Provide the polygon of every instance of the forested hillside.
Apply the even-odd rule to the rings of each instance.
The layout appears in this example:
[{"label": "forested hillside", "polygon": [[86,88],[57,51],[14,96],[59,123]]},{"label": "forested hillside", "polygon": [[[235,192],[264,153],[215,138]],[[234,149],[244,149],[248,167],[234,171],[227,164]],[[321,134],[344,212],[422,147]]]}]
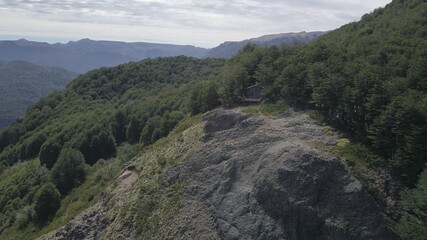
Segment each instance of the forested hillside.
[{"label": "forested hillside", "polygon": [[22,61],[15,61],[11,62],[4,62],[0,63],[0,130],[11,124],[18,118],[22,117],[27,109],[28,106],[55,90],[62,90],[71,80],[77,76],[77,74],[63,69],[44,67]]},{"label": "forested hillside", "polygon": [[[94,164],[100,159],[107,159],[116,156],[117,146],[125,142],[148,145],[165,136],[184,118],[189,111],[190,89],[199,89],[206,100],[199,99],[209,105],[203,105],[201,109],[209,109],[219,105],[215,84],[212,80],[217,76],[225,60],[217,59],[200,60],[187,57],[178,57],[174,58],[161,58],[123,65],[113,68],[102,68],[77,77],[64,91],[55,92],[32,105],[23,119],[0,133],[0,156],[1,172],[8,178],[2,178],[0,201],[1,214],[0,219],[1,231],[13,227],[25,226],[28,222],[45,223],[55,212],[43,212],[47,205],[38,206],[38,198],[46,198],[42,204],[59,200],[55,192],[64,197],[75,187],[83,183],[90,170],[89,166]],[[16,167],[10,167],[21,161],[30,161]],[[18,212],[21,216],[19,220],[15,219]]]},{"label": "forested hillside", "polygon": [[[0,159],[3,167],[14,164],[20,159],[29,159],[39,156],[42,164],[49,168],[53,166],[59,153],[62,148],[77,148],[83,153],[87,162],[93,164],[100,158],[107,158],[114,156],[116,145],[126,141],[133,143],[141,141],[148,144],[167,134],[184,116],[186,111],[189,92],[186,90],[197,87],[217,74],[224,61],[215,59],[201,60],[184,57],[162,58],[123,65],[113,68],[104,68],[90,72],[77,78],[69,85],[65,91],[54,93],[31,106],[23,119],[1,133],[0,140]],[[207,85],[202,93],[214,89],[213,85]],[[220,102],[212,102],[213,106],[205,106],[206,109],[217,106]]]},{"label": "forested hillside", "polygon": [[[398,215],[388,220],[403,239],[424,239],[426,226],[426,202],[427,115],[427,3],[422,0],[396,0],[385,7],[364,15],[360,21],[348,24],[304,46],[258,47],[249,44],[236,56],[229,60],[213,59],[200,60],[186,57],[160,58],[95,70],[78,77],[63,91],[54,93],[31,106],[23,119],[0,133],[0,160],[2,176],[0,184],[0,231],[12,236],[21,229],[36,232],[49,221],[59,221],[60,215],[55,215],[56,209],[63,214],[64,206],[73,202],[68,198],[85,199],[78,195],[87,180],[97,186],[90,199],[76,208],[74,215],[92,202],[108,184],[108,178],[118,167],[111,162],[109,173],[99,174],[103,166],[108,166],[104,159],[114,158],[128,160],[140,150],[166,136],[182,120],[219,106],[232,107],[240,105],[246,88],[253,85],[262,87],[266,100],[272,102],[283,101],[297,109],[314,110],[320,113],[324,121],[340,130],[361,146],[353,155],[371,156],[363,159],[369,169],[384,169],[405,186],[399,198],[402,207]],[[43,212],[44,204],[52,204],[53,212]],[[148,224],[145,219],[135,219],[142,224]],[[71,173],[61,174],[71,169]]]},{"label": "forested hillside", "polygon": [[79,73],[83,73],[97,68],[114,66],[132,61],[137,61],[148,58],[175,56],[183,55],[194,57],[203,57],[208,50],[207,49],[186,45],[159,44],[153,43],[137,42],[131,43],[112,41],[97,41],[89,39],[82,39],[78,41],[71,41],[65,44],[59,43],[51,44],[43,42],[28,41],[24,39],[13,41],[0,41],[0,60],[7,61],[21,60],[44,66],[49,66],[58,67]]},{"label": "forested hillside", "polygon": [[408,186],[414,186],[420,173],[424,169],[427,155],[426,140],[427,128],[426,124],[427,108],[427,70],[427,30],[425,26],[427,22],[426,2],[417,0],[394,1],[384,9],[377,9],[373,13],[364,15],[360,22],[351,23],[324,35],[308,45],[299,47],[267,48],[256,48],[248,45],[240,55],[230,60],[226,67],[228,73],[223,77],[228,78],[224,83],[224,104],[238,103],[246,87],[257,84],[261,86],[269,100],[283,99],[292,105],[304,108],[314,108],[322,112],[326,120],[330,123],[370,146],[388,161],[383,163],[392,168]]}]

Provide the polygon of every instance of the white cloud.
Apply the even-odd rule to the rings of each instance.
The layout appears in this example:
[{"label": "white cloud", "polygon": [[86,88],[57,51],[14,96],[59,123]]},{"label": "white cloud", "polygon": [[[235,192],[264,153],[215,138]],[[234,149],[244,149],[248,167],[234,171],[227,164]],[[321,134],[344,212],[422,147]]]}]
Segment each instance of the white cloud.
[{"label": "white cloud", "polygon": [[164,42],[212,47],[224,41],[231,40],[241,40],[266,34],[284,32],[330,30],[352,21],[358,20],[363,14],[386,4],[392,0],[362,0],[358,1],[338,0],[234,0],[227,1],[223,0],[130,0],[126,1],[108,0],[79,1],[75,0],[0,0],[0,36],[26,36],[31,39],[36,38],[68,39],[75,40],[86,37],[97,39],[119,40],[126,41],[149,41]]}]

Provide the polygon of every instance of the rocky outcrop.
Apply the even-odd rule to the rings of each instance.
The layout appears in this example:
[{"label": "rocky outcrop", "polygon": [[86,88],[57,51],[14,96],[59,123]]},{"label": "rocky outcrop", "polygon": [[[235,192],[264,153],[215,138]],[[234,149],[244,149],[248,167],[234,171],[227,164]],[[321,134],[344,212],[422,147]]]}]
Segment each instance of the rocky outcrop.
[{"label": "rocky outcrop", "polygon": [[[207,122],[205,129],[212,136],[198,152],[188,161],[170,171],[168,181],[173,182],[179,180],[189,183],[184,197],[186,201],[180,215],[174,221],[180,224],[188,213],[195,213],[184,225],[193,227],[187,229],[179,236],[194,239],[199,237],[200,232],[210,232],[212,236],[222,239],[396,239],[395,235],[388,227],[377,205],[356,179],[351,176],[339,160],[310,146],[309,141],[320,141],[326,144],[335,145],[336,137],[325,134],[320,127],[301,113],[297,113],[290,110],[278,118],[250,117],[234,110],[208,113],[204,118]],[[199,216],[196,209],[204,209]]]},{"label": "rocky outcrop", "polygon": [[[158,239],[302,239],[398,239],[388,226],[378,206],[357,180],[353,178],[339,160],[328,154],[312,147],[314,141],[329,145],[336,145],[337,136],[325,134],[317,124],[302,113],[289,110],[277,117],[251,116],[235,110],[217,110],[204,115],[204,136],[200,136],[200,141],[204,143],[185,161],[160,173],[164,189],[179,183],[186,183],[181,198],[182,203],[179,212],[161,225],[153,238]],[[121,239],[148,238],[135,232],[132,223],[111,212],[121,212],[121,206],[125,206],[131,195],[139,191],[131,183],[145,180],[134,173],[127,184],[119,183],[113,192],[117,199],[114,204],[104,204],[107,198],[102,198],[96,205],[59,230],[51,234],[44,239]]]}]

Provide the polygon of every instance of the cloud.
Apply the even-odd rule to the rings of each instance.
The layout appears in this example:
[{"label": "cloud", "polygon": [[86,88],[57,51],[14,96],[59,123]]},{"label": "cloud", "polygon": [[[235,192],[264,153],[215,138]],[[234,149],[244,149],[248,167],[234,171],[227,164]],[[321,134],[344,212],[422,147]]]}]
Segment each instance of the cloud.
[{"label": "cloud", "polygon": [[[66,35],[72,38],[89,37],[97,39],[108,37],[112,40],[139,41],[146,41],[152,39],[164,42],[193,44],[207,46],[214,46],[226,40],[240,40],[265,34],[282,32],[299,31],[331,30],[351,21],[359,20],[361,15],[387,3],[391,0],[380,0],[376,1],[366,0],[355,1],[343,0],[226,0],[131,0],[124,1],[108,0],[78,1],[74,0],[0,0],[0,35],[26,35],[30,37],[29,32],[34,35]],[[6,26],[13,25],[14,29]]]}]

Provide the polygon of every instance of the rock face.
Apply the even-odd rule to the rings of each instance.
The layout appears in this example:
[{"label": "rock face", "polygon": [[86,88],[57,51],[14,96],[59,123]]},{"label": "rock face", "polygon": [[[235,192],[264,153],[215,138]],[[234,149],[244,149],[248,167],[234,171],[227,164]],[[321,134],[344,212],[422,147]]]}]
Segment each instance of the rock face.
[{"label": "rock face", "polygon": [[331,145],[335,144],[335,137],[327,135],[312,120],[290,110],[278,118],[253,117],[231,110],[211,113],[205,116],[206,124],[205,130],[212,135],[201,149],[188,161],[169,172],[169,181],[181,180],[189,184],[184,196],[185,202],[182,214],[175,219],[177,223],[193,212],[193,217],[184,225],[193,226],[182,233],[181,237],[192,239],[198,238],[202,233],[222,239],[396,239],[395,235],[388,227],[379,209],[368,193],[364,190],[359,182],[351,176],[339,160],[310,146],[309,141],[319,141]]},{"label": "rock face", "polygon": [[100,239],[102,231],[111,223],[111,219],[107,218],[106,215],[109,209],[105,203],[105,196],[102,196],[99,202],[89,209],[76,217],[71,221],[63,227],[51,233],[41,237],[39,240],[60,240],[71,239],[75,240],[90,239]]},{"label": "rock face", "polygon": [[[184,182],[186,186],[181,198],[182,206],[177,215],[161,227],[155,239],[163,239],[172,235],[174,239],[311,239],[397,239],[396,235],[387,225],[378,206],[357,180],[350,175],[342,163],[332,156],[312,147],[314,141],[329,145],[335,145],[337,136],[326,135],[322,128],[301,113],[290,110],[277,117],[254,117],[235,110],[218,110],[204,115],[205,135],[199,138],[205,143],[187,160],[162,173],[163,184],[166,188],[177,182]],[[103,232],[113,232],[117,238],[145,238],[135,233],[129,234],[131,223],[124,221],[118,225],[112,225],[120,216],[114,217],[107,205],[102,203],[106,200],[102,197],[96,205],[59,230],[43,238],[46,239],[103,239]],[[119,209],[131,194],[131,182],[115,190],[120,192],[114,208]]]}]

